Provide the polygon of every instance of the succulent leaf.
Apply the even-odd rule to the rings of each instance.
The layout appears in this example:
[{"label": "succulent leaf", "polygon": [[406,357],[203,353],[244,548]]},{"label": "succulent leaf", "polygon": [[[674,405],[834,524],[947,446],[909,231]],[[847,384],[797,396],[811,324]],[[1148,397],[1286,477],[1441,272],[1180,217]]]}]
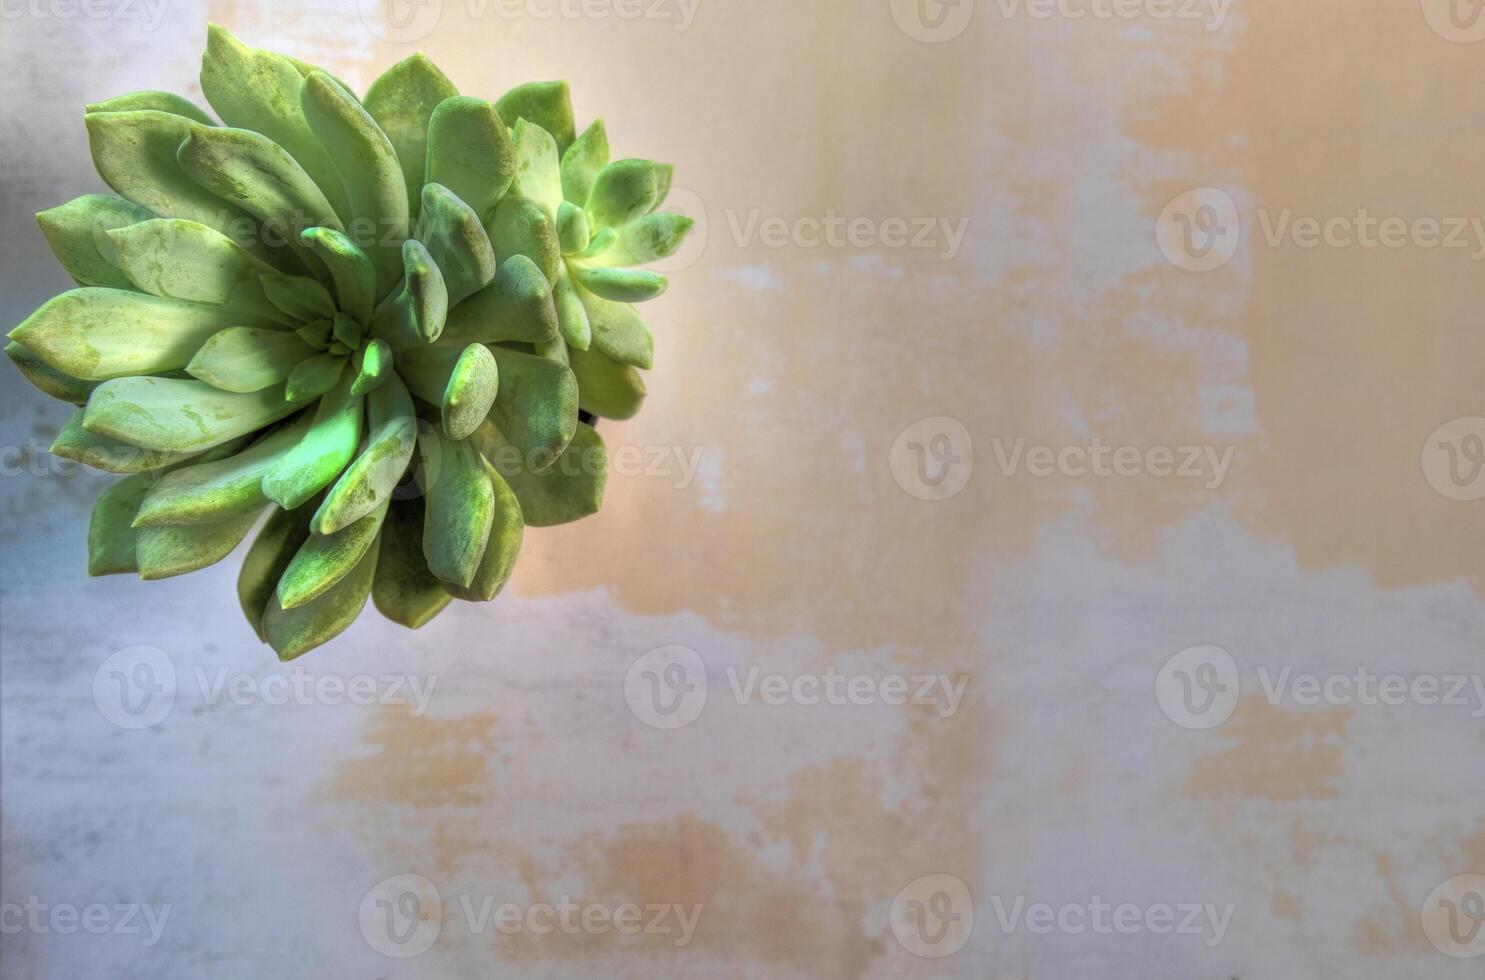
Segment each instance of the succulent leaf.
[{"label": "succulent leaf", "polygon": [[538,343],[556,338],[558,331],[558,321],[551,287],[546,277],[530,258],[517,254],[500,264],[494,281],[451,311],[444,331],[439,339],[441,345],[464,347],[471,343],[519,342]]},{"label": "succulent leaf", "polygon": [[188,525],[156,525],[137,529],[136,551],[139,574],[143,580],[159,580],[187,574],[213,565],[225,558],[243,541],[256,523],[261,513],[261,508],[227,517],[219,522]]},{"label": "succulent leaf", "polygon": [[328,74],[315,71],[302,80],[301,103],[312,131],[325,147],[342,182],[357,226],[352,229],[352,240],[363,243],[377,273],[377,296],[390,292],[401,276],[400,244],[409,237],[411,212],[405,180],[391,141],[357,100]]},{"label": "succulent leaf", "polygon": [[269,321],[290,322],[283,312],[269,300],[259,279],[266,274],[278,275],[271,265],[256,258],[228,237],[207,226],[187,219],[151,219],[108,231],[106,235],[118,257],[119,266],[137,288],[154,296],[229,307]]},{"label": "succulent leaf", "polygon": [[565,365],[543,357],[497,347],[492,349],[499,370],[500,390],[490,417],[509,442],[525,455],[535,469],[544,470],[558,457],[572,439],[576,431],[579,387],[573,372]]},{"label": "succulent leaf", "polygon": [[527,198],[540,206],[549,219],[555,224],[559,208],[563,201],[560,168],[560,159],[556,141],[547,130],[523,118],[516,122],[512,135],[516,171],[509,193]]},{"label": "succulent leaf", "polygon": [[274,388],[247,394],[224,392],[198,380],[145,377],[128,377],[105,382],[92,393],[84,417],[84,426],[91,432],[149,449],[185,453],[205,450],[259,430],[291,414],[297,408],[284,400],[281,389]]},{"label": "succulent leaf", "polygon": [[438,615],[453,599],[442,581],[429,571],[424,554],[425,501],[420,497],[394,502],[391,506],[382,531],[379,559],[374,582],[373,599],[378,610],[388,619],[410,629],[419,629]]},{"label": "succulent leaf", "polygon": [[79,285],[127,289],[136,289],[133,281],[118,265],[112,242],[106,237],[109,231],[153,218],[150,211],[123,198],[91,193],[37,214],[38,224],[53,254]]},{"label": "succulent leaf", "polygon": [[312,524],[315,533],[323,535],[335,534],[371,513],[392,497],[393,493],[407,471],[417,445],[418,428],[412,401],[401,380],[393,376],[367,399],[370,434],[366,448],[345,471],[315,513]]},{"label": "succulent leaf", "polygon": [[539,204],[524,197],[509,195],[501,200],[487,229],[498,260],[501,264],[518,255],[525,256],[533,261],[550,283],[555,282],[562,262],[561,250],[555,227]]},{"label": "succulent leaf", "polygon": [[563,266],[553,290],[553,298],[561,337],[568,345],[583,350],[587,350],[592,341],[592,329],[591,318],[567,267]]},{"label": "succulent leaf", "polygon": [[290,661],[335,638],[352,624],[363,610],[370,595],[376,569],[379,549],[373,544],[351,572],[315,600],[293,609],[285,609],[279,602],[276,595],[270,599],[263,618],[264,636],[283,662]]},{"label": "succulent leaf", "polygon": [[184,369],[198,349],[214,334],[228,326],[259,319],[225,308],[157,297],[142,293],[96,287],[82,287],[52,298],[9,334],[56,371],[88,381],[103,381],[137,375],[162,373]]},{"label": "succulent leaf", "polygon": [[526,525],[532,527],[549,527],[573,522],[598,512],[601,506],[607,475],[607,458],[605,446],[597,430],[580,422],[573,439],[552,466],[541,472],[533,471],[523,454],[509,443],[494,425],[486,423],[472,438],[493,469],[503,477],[517,497]]},{"label": "succulent leaf", "polygon": [[274,601],[279,580],[310,533],[307,508],[291,511],[275,507],[245,557],[237,583],[240,606],[260,641],[267,642],[264,630],[264,618],[270,603]]},{"label": "succulent leaf", "polygon": [[195,454],[181,454],[144,449],[90,432],[83,425],[84,412],[80,410],[70,417],[49,449],[51,454],[85,464],[93,468],[116,474],[134,474],[151,472],[190,458]]},{"label": "succulent leaf", "polygon": [[375,303],[376,281],[375,269],[366,254],[342,232],[326,227],[312,227],[300,233],[301,240],[328,271],[334,284],[339,307],[363,325],[369,324]]},{"label": "succulent leaf", "polygon": [[575,264],[570,266],[574,279],[585,290],[605,299],[622,303],[644,302],[662,295],[668,287],[668,281],[664,276],[642,269],[601,267]]},{"label": "succulent leaf", "polygon": [[564,152],[575,140],[575,125],[568,84],[564,81],[526,83],[513,89],[497,100],[496,109],[508,125],[514,127],[518,121],[524,119],[542,128],[555,138],[559,151]]},{"label": "succulent leaf", "polygon": [[204,125],[215,125],[212,119],[199,107],[189,100],[175,94],[161,91],[145,90],[125,94],[95,103],[88,104],[85,109],[86,113],[109,112],[123,112],[141,110],[153,110],[166,112],[181,116]]},{"label": "succulent leaf", "polygon": [[454,441],[436,431],[426,431],[419,437],[424,454],[437,462],[437,474],[427,489],[424,537],[424,553],[429,571],[441,581],[463,588],[470,587],[479,569],[494,521],[495,492],[484,462],[467,440]]},{"label": "succulent leaf", "polygon": [[451,308],[488,284],[496,273],[496,259],[492,246],[477,214],[451,191],[439,184],[431,183],[423,187],[421,213],[414,238],[426,248],[433,262],[439,269],[447,291],[447,303]]},{"label": "succulent leaf", "polygon": [[493,512],[489,533],[480,563],[468,586],[445,581],[444,587],[454,598],[469,602],[488,602],[494,600],[504,588],[514,570],[522,544],[525,524],[518,499],[503,477],[485,463],[485,469],[493,494]]},{"label": "succulent leaf", "polygon": [[652,210],[659,199],[659,184],[656,165],[652,160],[627,159],[609,163],[597,174],[586,204],[590,225],[595,231],[611,227],[618,228]]},{"label": "succulent leaf", "polygon": [[430,119],[425,181],[444,186],[475,210],[486,224],[493,217],[497,203],[510,187],[514,173],[514,151],[506,124],[491,103],[471,97],[455,96],[441,102]]},{"label": "succulent leaf", "polygon": [[277,602],[285,610],[295,609],[321,597],[349,574],[374,546],[387,511],[388,502],[384,502],[371,513],[334,534],[312,534],[303,544],[280,579],[277,590]]},{"label": "succulent leaf", "polygon": [[648,328],[632,307],[626,304],[604,299],[592,293],[580,291],[581,302],[592,328],[592,347],[614,361],[647,370],[653,366],[653,340]]},{"label": "succulent leaf", "polygon": [[602,120],[596,120],[564,153],[561,160],[561,178],[564,198],[582,207],[588,201],[597,175],[610,161],[610,149],[607,134]]},{"label": "succulent leaf", "polygon": [[433,113],[441,102],[458,94],[455,86],[425,55],[418,53],[396,64],[371,84],[364,101],[365,108],[391,141],[404,174],[409,202],[415,214],[420,202],[420,194],[424,185],[430,121]]},{"label": "succulent leaf", "polygon": [[20,343],[12,341],[5,346],[5,353],[31,384],[51,397],[77,405],[84,405],[98,383],[76,378],[49,366],[32,351]]},{"label": "succulent leaf", "polygon": [[364,418],[364,398],[351,394],[351,377],[345,376],[319,404],[311,427],[302,439],[276,462],[263,476],[262,491],[278,505],[291,510],[301,506],[331,483],[353,458],[361,438]]},{"label": "succulent leaf", "polygon": [[629,419],[638,413],[646,393],[646,387],[638,371],[631,366],[617,362],[597,350],[580,351],[572,348],[569,352],[570,368],[576,378],[580,393],[579,403],[582,410],[598,417],[619,420]]}]

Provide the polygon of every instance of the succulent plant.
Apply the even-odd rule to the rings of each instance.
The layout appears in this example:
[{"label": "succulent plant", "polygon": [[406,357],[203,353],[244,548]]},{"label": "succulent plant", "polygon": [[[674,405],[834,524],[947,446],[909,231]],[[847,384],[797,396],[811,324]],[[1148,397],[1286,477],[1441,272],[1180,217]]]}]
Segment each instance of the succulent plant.
[{"label": "succulent plant", "polygon": [[78,288],[51,299],[12,332],[7,354],[38,389],[79,406],[51,451],[125,477],[99,496],[89,530],[90,572],[161,580],[222,561],[262,522],[238,578],[241,607],[258,635],[288,661],[332,639],[357,619],[369,596],[385,617],[412,629],[426,624],[453,600],[490,601],[509,579],[527,527],[563,524],[597,512],[605,485],[605,447],[589,420],[632,417],[645,395],[640,370],[651,367],[652,337],[631,305],[663,293],[667,280],[636,266],[674,253],[692,223],[661,208],[672,168],[646,160],[612,160],[602,121],[578,135],[565,82],[523,84],[493,103],[464,95],[422,54],[393,66],[359,99],[334,76],[291,57],[249,48],[224,29],[210,28],[201,86],[221,125],[188,100],[163,92],[137,92],[88,106],[85,122],[97,171],[118,196],[89,194],[38,215],[42,233]]}]

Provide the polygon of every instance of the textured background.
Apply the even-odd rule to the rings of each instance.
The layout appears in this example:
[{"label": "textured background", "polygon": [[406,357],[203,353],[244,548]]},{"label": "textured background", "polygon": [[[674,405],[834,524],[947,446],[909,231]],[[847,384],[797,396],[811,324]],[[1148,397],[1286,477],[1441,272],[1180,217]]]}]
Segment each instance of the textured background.
[{"label": "textured background", "polygon": [[[999,0],[943,9],[958,35],[930,44],[909,0],[644,0],[644,14],[581,0],[422,0],[393,31],[378,4],[112,0],[68,18],[68,0],[0,2],[0,308],[6,328],[65,286],[30,215],[100,186],[89,166],[80,107],[140,87],[192,94],[207,21],[329,68],[357,87],[421,48],[466,92],[493,97],[522,80],[569,77],[580,122],[603,115],[619,154],[669,159],[705,234],[648,314],[658,345],[645,412],[602,431],[611,446],[668,452],[668,474],[613,477],[601,516],[530,536],[512,588],[492,608],[458,607],[415,635],[368,614],[338,642],[287,668],[254,642],[235,605],[236,561],[164,584],[84,578],[87,511],[104,478],[67,471],[43,453],[67,412],[0,370],[3,904],[170,906],[159,940],[113,927],[98,935],[0,923],[0,973],[7,977],[670,977],[1261,980],[1479,977],[1482,963],[1437,952],[1419,916],[1433,888],[1456,875],[1485,874],[1485,722],[1476,696],[1463,706],[1272,703],[1257,673],[1479,675],[1485,610],[1485,502],[1451,500],[1431,487],[1419,458],[1441,424],[1484,413],[1481,248],[1301,246],[1264,235],[1281,217],[1481,216],[1483,54],[1430,0],[1236,0],[1219,21],[1170,18],[1037,17]],[[763,674],[944,675],[969,679],[960,707],[737,703],[728,677]],[[1226,479],[1006,475],[995,446],[1082,446],[1231,448]],[[1225,937],[1003,929],[997,911],[1028,903],[1234,906]],[[588,906],[700,905],[695,935],[480,929],[463,908],[512,903],[524,909],[566,897]],[[651,728],[627,705],[626,670],[645,652],[678,643],[699,654],[711,688],[702,716],[674,732]],[[1173,654],[1210,643],[1231,652],[1243,692],[1226,724],[1192,731],[1161,711],[1155,680]],[[1180,270],[1159,248],[1166,204],[1201,186],[1231,195],[1243,229],[1230,262],[1204,274]],[[957,419],[976,449],[962,494],[920,501],[893,476],[893,444],[915,421]],[[116,726],[93,678],[112,654],[140,645],[160,650],[179,687],[165,717],[139,731]],[[921,958],[891,904],[929,874],[955,875],[973,898],[973,932],[952,956]],[[748,234],[753,224],[835,213],[885,233],[892,218],[967,222],[962,247],[912,248],[883,235],[834,245]],[[426,713],[395,704],[265,703],[265,678],[412,677],[435,688]],[[400,960],[377,952],[375,900],[422,875],[423,954]],[[241,676],[245,696],[214,697],[216,678]]]}]

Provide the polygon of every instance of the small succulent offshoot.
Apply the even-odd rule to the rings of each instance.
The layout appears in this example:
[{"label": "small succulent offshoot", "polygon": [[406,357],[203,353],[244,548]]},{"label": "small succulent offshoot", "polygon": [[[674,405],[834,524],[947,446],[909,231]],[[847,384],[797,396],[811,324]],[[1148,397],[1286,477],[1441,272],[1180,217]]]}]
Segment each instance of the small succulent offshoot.
[{"label": "small succulent offshoot", "polygon": [[565,82],[523,84],[494,103],[464,95],[422,54],[393,66],[359,99],[334,76],[294,58],[254,49],[213,25],[201,71],[202,90],[222,124],[186,99],[165,92],[137,92],[88,106],[85,122],[97,171],[118,196],[89,194],[37,215],[45,239],[78,287],[49,301],[12,331],[6,352],[28,380],[49,395],[78,405],[51,452],[125,477],[99,496],[89,529],[90,572],[165,579],[215,564],[259,528],[239,575],[240,603],[253,629],[287,661],[331,640],[357,619],[369,596],[384,616],[411,629],[423,626],[455,599],[484,603],[499,594],[513,570],[525,529],[571,522],[600,509],[606,469],[603,442],[586,418],[631,418],[643,400],[653,340],[632,305],[661,295],[668,281],[638,266],[675,253],[692,222],[662,209],[672,167],[641,159],[612,160],[601,120],[578,135]]}]

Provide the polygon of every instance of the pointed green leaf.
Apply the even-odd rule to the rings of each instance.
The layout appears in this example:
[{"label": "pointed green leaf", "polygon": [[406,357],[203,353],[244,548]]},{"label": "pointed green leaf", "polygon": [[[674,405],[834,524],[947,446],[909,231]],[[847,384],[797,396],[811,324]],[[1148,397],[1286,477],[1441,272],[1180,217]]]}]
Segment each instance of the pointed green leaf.
[{"label": "pointed green leaf", "polygon": [[314,534],[303,544],[280,580],[277,591],[278,603],[286,610],[300,607],[321,597],[349,574],[375,544],[389,505],[384,501],[377,509],[346,528],[330,535]]},{"label": "pointed green leaf", "polygon": [[51,299],[10,333],[10,338],[24,345],[53,368],[73,377],[96,381],[182,370],[210,336],[231,325],[265,322],[225,307],[196,304],[122,290],[89,287],[69,291]]},{"label": "pointed green leaf", "polygon": [[565,255],[579,255],[585,251],[592,242],[585,212],[580,207],[564,200],[558,208],[557,229],[561,251]]},{"label": "pointed green leaf", "polygon": [[439,460],[437,474],[426,494],[427,506],[424,536],[424,551],[429,571],[443,581],[462,587],[470,587],[480,566],[494,519],[495,496],[492,484],[483,462],[467,440],[455,441],[433,431],[425,431],[420,437],[425,453]]},{"label": "pointed green leaf", "polygon": [[263,491],[271,500],[288,509],[296,509],[334,481],[354,456],[361,438],[364,419],[364,398],[350,394],[351,377],[347,373],[335,388],[324,397],[317,409],[311,430],[263,476]]},{"label": "pointed green leaf", "polygon": [[285,398],[291,402],[300,403],[316,398],[326,393],[340,381],[347,365],[347,357],[332,353],[322,353],[298,363],[291,372],[285,390]]},{"label": "pointed green leaf", "polygon": [[177,159],[177,150],[199,124],[179,115],[152,110],[89,113],[84,120],[96,169],[105,182],[120,195],[158,216],[184,218],[201,222],[233,238],[261,258],[270,254],[257,240],[257,223],[249,214],[198,184],[185,173]]},{"label": "pointed green leaf", "polygon": [[[315,182],[283,147],[256,132],[241,129],[213,128],[194,125],[177,152],[178,166],[196,184],[258,220],[250,225],[265,246],[297,256],[298,266],[310,271],[318,271],[313,253],[299,238],[306,228],[322,226],[340,230],[342,226],[333,206]],[[235,237],[241,242],[240,231]]]},{"label": "pointed green leaf", "polygon": [[448,189],[431,182],[422,189],[422,208],[414,238],[423,244],[439,269],[447,290],[447,303],[452,307],[490,282],[496,272],[496,258],[488,237],[476,213]]},{"label": "pointed green leaf", "polygon": [[576,430],[579,395],[578,385],[572,371],[563,364],[543,357],[495,347],[493,353],[498,364],[500,390],[490,417],[510,442],[529,458],[537,470],[547,468],[571,441]]},{"label": "pointed green leaf", "polygon": [[143,110],[156,110],[181,116],[203,125],[215,125],[210,117],[201,109],[189,100],[169,92],[147,90],[129,93],[86,105],[86,113],[139,111]]},{"label": "pointed green leaf", "polygon": [[372,339],[357,355],[353,364],[358,374],[352,386],[352,393],[358,395],[368,394],[379,389],[393,374],[394,356],[390,347],[383,339]]},{"label": "pointed green leaf", "polygon": [[326,150],[305,117],[300,97],[305,78],[300,62],[272,52],[249,48],[226,30],[214,24],[208,26],[208,47],[203,59],[200,81],[206,98],[228,126],[259,133],[288,151],[330,202],[336,215],[348,221],[355,212]]},{"label": "pointed green leaf", "polygon": [[667,198],[672,186],[674,167],[670,164],[656,163],[656,195],[654,203],[651,207],[652,211],[657,210],[662,206]]},{"label": "pointed green leaf", "polygon": [[579,295],[592,329],[592,347],[614,361],[647,370],[653,366],[653,340],[647,326],[631,306],[606,300],[594,294],[579,290]]},{"label": "pointed green leaf", "polygon": [[103,383],[92,393],[83,422],[89,431],[145,448],[184,453],[209,449],[272,424],[296,410],[275,387],[251,394],[226,393],[200,381],[132,376]]},{"label": "pointed green leaf", "polygon": [[515,123],[512,135],[514,153],[515,171],[510,193],[525,197],[537,203],[555,226],[559,207],[563,202],[559,155],[555,138],[546,130],[524,118]]},{"label": "pointed green leaf", "polygon": [[506,585],[516,565],[523,539],[525,522],[516,496],[501,475],[487,466],[486,470],[493,492],[493,513],[491,526],[480,564],[468,586],[445,582],[444,588],[456,598],[468,602],[488,602],[496,598]]},{"label": "pointed green leaf", "polygon": [[590,346],[592,339],[592,328],[589,315],[565,264],[556,283],[553,294],[554,304],[558,319],[559,331],[566,344],[585,350]]},{"label": "pointed green leaf", "polygon": [[383,527],[379,560],[374,582],[373,599],[379,611],[390,620],[411,629],[420,629],[453,601],[443,583],[428,570],[423,549],[425,518],[425,504],[422,497],[393,502]]},{"label": "pointed green leaf", "polygon": [[425,178],[429,125],[433,112],[441,102],[458,94],[455,85],[422,53],[417,53],[393,66],[372,83],[364,101],[365,108],[390,139],[404,174],[410,204],[416,210]]},{"label": "pointed green leaf", "polygon": [[415,239],[409,239],[403,246],[405,277],[402,290],[395,296],[383,302],[374,314],[372,328],[373,334],[387,340],[394,351],[435,341],[442,335],[448,315],[448,293],[441,272],[424,246]]},{"label": "pointed green leaf", "polygon": [[300,338],[302,342],[317,352],[325,352],[329,347],[332,341],[333,327],[333,320],[329,318],[324,318],[309,323],[294,332]]},{"label": "pointed green leaf", "polygon": [[264,274],[279,275],[273,267],[248,253],[228,237],[205,225],[184,219],[151,219],[107,232],[121,268],[138,288],[159,297],[230,307],[270,321],[290,322],[267,298],[259,281]]},{"label": "pointed green leaf", "polygon": [[336,341],[352,351],[359,349],[363,335],[362,327],[352,318],[342,313],[337,312],[333,318],[333,329],[332,334]]},{"label": "pointed green leaf", "polygon": [[240,604],[245,616],[260,640],[266,642],[263,628],[265,613],[275,596],[278,582],[303,543],[309,537],[308,508],[288,511],[275,507],[244,559],[237,585]]},{"label": "pointed green leaf", "polygon": [[240,327],[233,327],[212,336],[187,365],[186,370],[191,376],[228,392],[249,393],[280,384],[289,378],[295,366],[316,353],[294,333],[280,330]]},{"label": "pointed green leaf", "polygon": [[106,232],[152,218],[152,212],[122,198],[109,195],[89,194],[38,214],[37,221],[46,240],[56,258],[79,285],[134,290],[134,283],[116,263],[117,256]]},{"label": "pointed green leaf", "polygon": [[301,234],[301,240],[327,268],[333,280],[340,308],[363,324],[369,324],[375,300],[375,270],[366,254],[343,233],[330,228],[316,227],[305,229]]},{"label": "pointed green leaf", "polygon": [[134,474],[158,470],[178,462],[191,458],[191,454],[179,454],[145,449],[92,433],[83,427],[84,411],[78,410],[65,424],[49,450],[54,455],[79,462],[94,468],[117,474]]},{"label": "pointed green leaf", "polygon": [[472,97],[456,96],[442,101],[434,111],[429,124],[425,181],[443,185],[471,207],[486,224],[493,216],[496,204],[508,191],[514,175],[514,152],[507,126],[491,103]]},{"label": "pointed green leaf", "polygon": [[422,347],[407,351],[399,362],[399,371],[413,393],[426,402],[441,406],[444,435],[456,440],[466,438],[487,418],[495,399],[498,388],[498,369],[494,356],[485,345],[471,344],[462,351],[440,347]]},{"label": "pointed green leaf", "polygon": [[518,499],[527,526],[546,527],[570,523],[598,512],[601,506],[607,477],[607,454],[602,439],[592,426],[579,423],[574,438],[555,463],[543,473],[533,471],[520,451],[509,444],[493,424],[483,425],[471,439],[496,472],[502,475]]},{"label": "pointed green leaf", "polygon": [[[383,296],[393,288],[402,276],[401,243],[409,237],[411,212],[405,180],[392,143],[368,113],[347,90],[323,72],[314,72],[304,79],[300,102],[312,131],[329,152],[331,160],[344,185],[355,220],[350,237],[365,249],[377,272],[377,296]],[[362,238],[362,225],[376,237],[369,239]]]},{"label": "pointed green leaf", "polygon": [[317,534],[334,534],[363,518],[389,499],[407,471],[417,444],[418,425],[412,401],[401,381],[395,376],[368,398],[368,413],[371,432],[366,448],[345,472],[327,496],[315,515],[312,526]]},{"label": "pointed green leaf", "polygon": [[580,207],[584,206],[589,199],[597,175],[610,161],[610,148],[603,120],[596,120],[563,154],[561,162],[561,176],[564,198]]},{"label": "pointed green leaf", "polygon": [[93,507],[88,535],[89,562],[88,569],[91,576],[102,576],[137,572],[137,532],[131,525],[140,503],[154,482],[154,474],[146,473],[129,477],[111,485],[98,498]]},{"label": "pointed green leaf", "polygon": [[501,118],[513,128],[522,119],[528,120],[545,130],[554,137],[560,152],[564,152],[575,140],[575,126],[568,85],[565,81],[527,83],[511,90],[497,101],[496,108]]},{"label": "pointed green leaf", "polygon": [[245,538],[261,514],[261,508],[230,516],[219,522],[190,525],[158,525],[137,529],[136,550],[140,577],[145,580],[159,580],[187,574],[213,565],[228,556]]},{"label": "pointed green leaf", "polygon": [[509,195],[500,201],[487,230],[499,262],[503,263],[518,255],[526,256],[534,262],[550,283],[555,282],[561,263],[561,250],[554,225],[538,204],[523,197]]},{"label": "pointed green leaf", "polygon": [[569,266],[575,280],[582,288],[604,299],[622,303],[642,302],[662,295],[668,286],[668,280],[663,276],[643,269],[595,267],[574,263]]},{"label": "pointed green leaf", "polygon": [[670,257],[678,250],[695,224],[694,220],[674,212],[657,211],[632,221],[624,226],[614,247],[602,257],[604,264],[618,266],[639,265]]},{"label": "pointed green leaf", "polygon": [[51,397],[79,405],[84,404],[97,384],[70,376],[47,365],[33,352],[18,342],[11,342],[4,347],[5,353],[31,384]]},{"label": "pointed green leaf", "polygon": [[307,413],[276,430],[241,452],[221,460],[176,468],[161,478],[144,499],[135,519],[137,527],[163,524],[194,524],[220,522],[233,515],[259,509],[269,502],[261,487],[263,477],[286,453],[300,442],[308,432],[313,415]]},{"label": "pointed green leaf", "polygon": [[580,391],[580,403],[582,410],[599,417],[620,420],[631,418],[638,412],[646,393],[644,382],[638,371],[631,366],[618,363],[597,350],[579,351],[569,350],[569,362]]},{"label": "pointed green leaf", "polygon": [[332,319],[337,310],[333,297],[323,285],[308,277],[287,275],[273,270],[261,276],[260,285],[273,305],[295,321],[306,322]]},{"label": "pointed green leaf", "polygon": [[264,635],[282,661],[290,661],[333,639],[350,626],[361,613],[371,592],[378,561],[378,549],[374,544],[352,571],[316,600],[291,610],[285,610],[275,597],[270,599],[264,617]]},{"label": "pointed green leaf", "polygon": [[626,159],[607,164],[597,175],[585,208],[588,214],[590,226],[594,231],[609,227],[620,228],[630,221],[650,212],[656,203],[658,188],[656,165],[652,160]]},{"label": "pointed green leaf", "polygon": [[521,342],[534,343],[550,340],[558,335],[558,324],[551,286],[536,264],[523,255],[515,255],[499,265],[494,281],[451,311],[445,330],[439,339],[439,345],[462,348],[471,343]]}]

